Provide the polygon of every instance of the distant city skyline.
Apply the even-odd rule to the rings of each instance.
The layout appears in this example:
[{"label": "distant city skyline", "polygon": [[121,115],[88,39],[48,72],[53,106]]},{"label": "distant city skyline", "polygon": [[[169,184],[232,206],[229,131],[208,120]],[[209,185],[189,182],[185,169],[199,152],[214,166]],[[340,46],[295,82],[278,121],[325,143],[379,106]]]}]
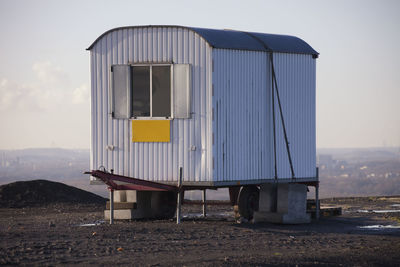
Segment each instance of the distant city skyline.
[{"label": "distant city skyline", "polygon": [[[386,195],[400,195],[400,189],[397,185],[400,181],[400,150],[395,148],[347,149],[317,149],[317,163],[321,185],[321,196],[325,197],[365,195],[371,196]],[[108,194],[106,185],[93,186],[88,184],[88,176],[82,173],[89,169],[89,161],[90,155],[89,150],[50,149],[30,149],[6,151],[0,149],[0,185],[16,181],[22,181],[36,179],[46,179],[65,183],[106,197]],[[210,190],[207,194],[207,199],[229,199],[227,189],[219,189],[218,191]],[[201,191],[189,191],[185,196],[190,199],[201,199]]]},{"label": "distant city skyline", "polygon": [[317,61],[317,148],[368,147],[400,147],[400,141],[400,55],[397,48],[400,41],[398,30],[400,25],[400,1],[388,1],[361,0],[349,1],[252,1],[207,1],[195,2],[179,0],[167,1],[56,1],[44,0],[32,1],[24,0],[18,1],[0,0],[0,33],[2,37],[0,44],[0,149],[17,149],[37,147],[90,148],[90,93],[89,52],[85,50],[99,35],[112,28],[133,25],[177,25],[294,35],[303,39],[321,54]]}]

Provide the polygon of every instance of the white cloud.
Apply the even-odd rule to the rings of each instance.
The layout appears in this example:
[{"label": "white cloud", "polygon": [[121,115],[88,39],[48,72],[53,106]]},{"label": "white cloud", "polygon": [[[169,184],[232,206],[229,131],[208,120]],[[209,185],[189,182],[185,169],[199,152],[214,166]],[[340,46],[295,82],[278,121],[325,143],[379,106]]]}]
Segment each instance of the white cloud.
[{"label": "white cloud", "polygon": [[[89,143],[90,116],[89,99],[89,88],[88,84],[81,81],[72,81],[64,70],[48,61],[35,63],[26,70],[20,70],[21,74],[18,78],[10,79],[8,77],[0,76],[0,124],[2,127],[1,137],[2,137],[1,147],[11,149],[29,147],[48,147],[53,142],[62,147],[87,147]],[[32,73],[33,76],[30,81],[24,80],[25,77],[32,77]]]},{"label": "white cloud", "polygon": [[88,84],[82,84],[81,86],[74,89],[72,93],[72,103],[77,104],[89,103],[89,89],[87,85]]},{"label": "white cloud", "polygon": [[0,80],[0,110],[4,111],[5,110],[12,110],[16,109],[21,110],[25,109],[32,110],[36,110],[41,109],[40,105],[38,101],[37,97],[39,93],[36,89],[28,85],[17,83],[4,78]]},{"label": "white cloud", "polygon": [[65,86],[69,84],[69,79],[67,74],[58,66],[54,66],[51,62],[47,61],[42,61],[44,62],[36,62],[32,67],[32,69],[35,73],[38,79],[38,81],[44,84],[50,85],[55,86],[53,85],[60,86]]},{"label": "white cloud", "polygon": [[15,102],[19,97],[21,95],[21,91],[16,88],[14,90],[11,88],[16,86],[12,85],[8,80],[4,78],[0,80],[0,109],[3,110],[10,108],[10,104]]},{"label": "white cloud", "polygon": [[69,77],[59,66],[55,66],[49,61],[35,63],[32,67],[33,72],[35,73],[36,79],[30,83],[22,83],[11,81],[6,78],[0,78],[0,111],[13,111],[11,110],[30,111],[43,111],[56,110],[60,105],[64,106],[69,105],[85,104],[89,103],[89,90],[87,84],[82,84],[78,87],[74,89],[70,86]]}]

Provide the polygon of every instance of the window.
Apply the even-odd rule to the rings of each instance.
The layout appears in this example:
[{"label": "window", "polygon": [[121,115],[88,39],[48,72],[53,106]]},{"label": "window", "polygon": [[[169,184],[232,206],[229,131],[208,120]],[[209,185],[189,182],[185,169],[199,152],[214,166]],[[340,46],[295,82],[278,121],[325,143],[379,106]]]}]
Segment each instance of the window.
[{"label": "window", "polygon": [[171,65],[161,64],[153,64],[149,65],[113,65],[111,68],[111,85],[110,98],[112,116],[117,119],[140,118],[190,118],[190,68],[189,64],[175,64]]},{"label": "window", "polygon": [[132,115],[136,117],[147,116],[151,116],[150,109],[150,67],[144,66],[134,66],[136,67],[131,67],[132,71]]},{"label": "window", "polygon": [[157,117],[171,117],[171,79],[170,66],[153,66],[152,69],[152,112],[152,116]]},{"label": "window", "polygon": [[131,73],[132,81],[132,92],[131,96],[132,100],[132,117],[171,117],[171,105],[170,101],[171,91],[171,65],[163,65],[159,66],[153,65],[149,66],[131,66],[132,75]]}]

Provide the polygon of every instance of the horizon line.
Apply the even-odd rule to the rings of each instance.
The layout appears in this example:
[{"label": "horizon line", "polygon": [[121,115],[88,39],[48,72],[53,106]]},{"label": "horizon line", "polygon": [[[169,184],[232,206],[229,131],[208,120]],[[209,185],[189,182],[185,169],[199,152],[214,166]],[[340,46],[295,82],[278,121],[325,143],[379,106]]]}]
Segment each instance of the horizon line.
[{"label": "horizon line", "polygon": [[[90,150],[90,148],[89,147],[85,148],[77,148],[59,147],[27,147],[23,148],[0,148],[0,151],[10,151],[25,150],[44,149],[54,149],[73,150]],[[370,146],[368,147],[319,147],[315,148],[318,150],[329,149],[383,149],[387,148],[385,149],[391,148],[389,149],[398,148],[400,149],[400,146]]]}]

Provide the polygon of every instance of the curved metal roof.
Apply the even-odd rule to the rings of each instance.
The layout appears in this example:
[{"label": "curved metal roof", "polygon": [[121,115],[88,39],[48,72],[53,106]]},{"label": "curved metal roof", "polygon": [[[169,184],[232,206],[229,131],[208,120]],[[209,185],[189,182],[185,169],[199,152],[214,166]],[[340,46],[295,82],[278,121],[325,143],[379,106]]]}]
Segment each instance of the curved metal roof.
[{"label": "curved metal roof", "polygon": [[110,32],[122,29],[153,27],[177,27],[191,30],[195,32],[205,39],[212,47],[216,48],[227,49],[248,50],[286,53],[309,54],[316,57],[320,54],[311,47],[311,46],[301,39],[297,37],[285,35],[270,34],[249,32],[230,30],[220,30],[212,29],[177,26],[160,26],[151,25],[147,26],[141,26],[121,27],[112,29],[104,33],[95,40],[86,50],[91,50],[98,40]]}]

